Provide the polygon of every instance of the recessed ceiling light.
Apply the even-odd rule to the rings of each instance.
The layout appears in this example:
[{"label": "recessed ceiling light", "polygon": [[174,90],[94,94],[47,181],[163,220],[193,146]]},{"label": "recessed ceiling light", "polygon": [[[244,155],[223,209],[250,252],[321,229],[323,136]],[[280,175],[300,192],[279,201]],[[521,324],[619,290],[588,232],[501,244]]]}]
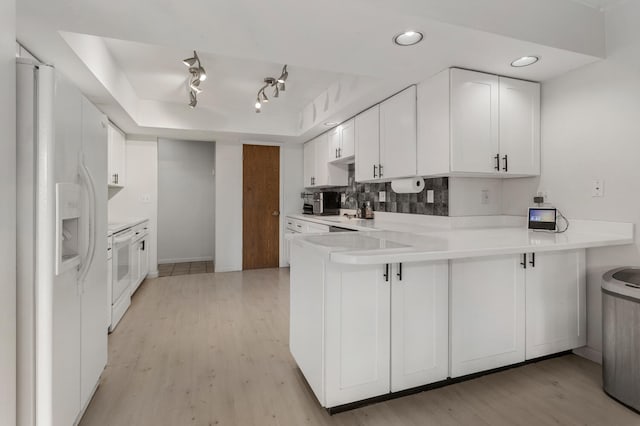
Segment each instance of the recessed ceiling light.
[{"label": "recessed ceiling light", "polygon": [[393,39],[394,43],[400,46],[409,46],[414,45],[420,42],[423,38],[423,33],[411,30],[396,35]]},{"label": "recessed ceiling light", "polygon": [[514,67],[523,67],[531,65],[539,61],[540,58],[536,56],[524,56],[522,57],[517,59],[512,62],[511,61],[511,66]]},{"label": "recessed ceiling light", "polygon": [[328,127],[335,126],[339,124],[340,123],[334,122],[325,122],[324,125]]}]

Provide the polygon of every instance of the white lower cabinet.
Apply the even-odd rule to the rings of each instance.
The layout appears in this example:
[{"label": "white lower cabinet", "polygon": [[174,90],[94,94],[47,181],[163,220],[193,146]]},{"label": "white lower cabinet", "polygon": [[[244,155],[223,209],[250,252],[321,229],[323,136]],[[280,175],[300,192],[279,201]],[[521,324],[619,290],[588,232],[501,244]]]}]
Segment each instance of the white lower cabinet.
[{"label": "white lower cabinet", "polygon": [[451,296],[450,300],[451,318],[451,377],[456,377],[517,363],[525,360],[525,270],[521,264],[523,254],[452,260],[450,266]]},{"label": "white lower cabinet", "polygon": [[526,289],[526,359],[531,359],[580,347],[586,345],[586,284],[585,249],[539,253],[531,253],[527,255]]},{"label": "white lower cabinet", "polygon": [[333,407],[458,377],[519,363],[534,358],[576,348],[585,344],[585,250],[505,255],[466,259],[372,265],[347,265],[330,262],[323,254],[294,239],[291,243],[290,330],[290,350],[297,363],[322,406]]},{"label": "white lower cabinet", "polygon": [[446,379],[448,374],[448,261],[381,265],[353,266],[328,264],[326,279],[326,406],[331,407],[427,384]]},{"label": "white lower cabinet", "polygon": [[332,407],[389,393],[390,367],[390,283],[384,278],[386,265],[360,266],[337,265],[329,263],[326,272],[326,305],[325,309],[326,327],[325,333],[326,355],[326,407]]},{"label": "white lower cabinet", "polygon": [[447,379],[448,372],[448,260],[438,262],[394,264],[392,273],[391,302],[391,391],[395,392]]},{"label": "white lower cabinet", "polygon": [[451,321],[451,377],[457,377],[521,362],[539,357],[577,348],[586,344],[586,274],[584,250],[569,250],[456,260],[452,260],[450,265],[451,291],[450,303]]}]

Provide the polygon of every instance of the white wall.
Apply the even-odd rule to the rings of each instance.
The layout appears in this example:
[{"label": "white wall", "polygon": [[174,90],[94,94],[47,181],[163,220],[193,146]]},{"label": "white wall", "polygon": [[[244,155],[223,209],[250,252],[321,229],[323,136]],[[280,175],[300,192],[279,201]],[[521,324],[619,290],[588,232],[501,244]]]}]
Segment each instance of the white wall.
[{"label": "white wall", "polygon": [[[525,179],[508,183],[503,194],[505,201],[513,199],[513,204],[505,204],[505,214],[514,213],[521,208],[522,198],[530,197],[538,189],[548,192],[549,200],[571,218],[632,222],[636,225],[636,244],[623,247],[587,250],[588,348],[581,353],[596,360],[600,358],[602,349],[600,284],[602,273],[611,268],[624,265],[640,265],[640,147],[640,25],[640,2],[627,2],[606,13],[608,58],[544,83],[542,87],[542,173],[538,183],[536,179]],[[590,195],[593,179],[604,179],[604,198],[595,198]]]},{"label": "white wall", "polygon": [[[216,250],[215,268],[216,272],[235,271],[242,270],[242,186],[243,145],[236,143],[216,142]],[[284,217],[289,213],[300,213],[302,209],[302,201],[299,194],[303,191],[303,162],[302,145],[280,145],[280,266],[286,266],[283,251]],[[262,142],[250,142],[255,145]]]},{"label": "white wall", "polygon": [[[457,217],[460,216],[471,216],[498,215],[502,213],[502,203],[503,179],[483,178],[452,178],[449,178],[449,216]],[[482,191],[487,191],[488,196],[488,200],[484,201]]]},{"label": "white wall", "polygon": [[215,272],[237,271],[242,270],[242,207],[243,152],[242,145],[237,143],[216,142],[215,169],[216,173],[215,198]]},{"label": "white wall", "polygon": [[215,179],[214,175],[215,155],[215,144],[211,142],[158,139],[158,263],[167,263],[214,260],[214,205]]},{"label": "white wall", "polygon": [[16,418],[16,278],[16,239],[15,229],[16,219],[15,215],[16,197],[16,145],[15,132],[16,128],[15,113],[16,106],[15,99],[15,55],[16,51],[15,38],[15,0],[0,0],[0,94],[0,166],[0,195],[2,199],[0,206],[0,275],[0,336],[0,423],[8,425],[15,424]]},{"label": "white wall", "polygon": [[156,138],[150,139],[126,139],[126,186],[112,197],[109,201],[109,209],[108,218],[109,222],[123,222],[133,219],[148,218],[150,223],[150,234],[148,244],[149,248],[150,278],[158,275],[157,265],[158,217],[158,144]]},{"label": "white wall", "polygon": [[300,195],[304,191],[303,182],[303,147],[301,143],[297,145],[285,145],[281,146],[281,162],[280,166],[281,176],[281,193],[280,257],[280,267],[288,266],[288,259],[285,258],[284,251],[284,243],[285,215],[292,213],[301,213],[303,201]]}]

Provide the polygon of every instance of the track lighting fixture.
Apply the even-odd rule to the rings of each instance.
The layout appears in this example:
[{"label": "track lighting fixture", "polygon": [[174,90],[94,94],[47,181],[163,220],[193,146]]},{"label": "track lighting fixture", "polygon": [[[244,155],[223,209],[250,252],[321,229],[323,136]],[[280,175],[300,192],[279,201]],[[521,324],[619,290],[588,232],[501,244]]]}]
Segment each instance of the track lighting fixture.
[{"label": "track lighting fixture", "polygon": [[190,76],[188,84],[189,97],[190,99],[189,106],[193,109],[197,104],[197,94],[201,93],[202,89],[199,87],[201,82],[207,80],[207,75],[205,70],[202,66],[196,51],[193,51],[193,57],[185,59],[182,61],[189,69]]},{"label": "track lighting fixture", "polygon": [[285,82],[288,77],[287,65],[284,65],[280,77],[276,78],[272,77],[267,77],[263,80],[264,84],[258,91],[255,106],[255,112],[260,114],[263,103],[268,103],[269,99],[264,90],[272,86],[274,90],[273,93],[273,98],[279,98],[281,90],[283,93],[285,90]]}]

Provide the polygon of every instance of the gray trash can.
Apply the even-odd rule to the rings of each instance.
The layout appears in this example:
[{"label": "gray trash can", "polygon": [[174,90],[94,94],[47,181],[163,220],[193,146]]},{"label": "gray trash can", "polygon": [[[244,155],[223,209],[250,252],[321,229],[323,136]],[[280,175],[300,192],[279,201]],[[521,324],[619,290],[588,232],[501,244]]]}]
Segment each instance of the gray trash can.
[{"label": "gray trash can", "polygon": [[603,388],[606,393],[620,402],[636,410],[640,410],[640,269],[627,267],[612,270],[604,274],[602,287],[603,351]]}]

